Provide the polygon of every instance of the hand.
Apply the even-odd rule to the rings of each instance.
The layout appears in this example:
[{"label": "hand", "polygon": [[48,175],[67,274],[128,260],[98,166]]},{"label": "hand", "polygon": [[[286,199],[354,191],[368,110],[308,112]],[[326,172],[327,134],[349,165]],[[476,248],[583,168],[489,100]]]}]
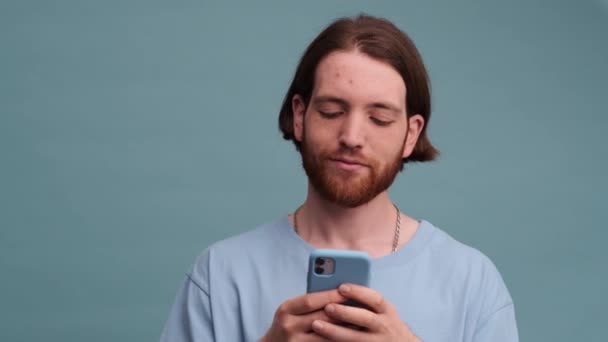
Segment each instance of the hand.
[{"label": "hand", "polygon": [[343,302],[347,299],[338,292],[338,289],[307,294],[290,299],[281,304],[275,313],[274,319],[271,327],[260,342],[289,341],[326,341],[326,339],[316,334],[312,330],[312,325],[313,321],[331,323],[333,320],[329,318],[323,309],[330,303],[338,304]]},{"label": "hand", "polygon": [[332,341],[381,341],[385,342],[394,341],[421,342],[401,320],[393,305],[384,299],[380,293],[369,288],[351,284],[344,284],[339,287],[339,293],[345,297],[366,305],[369,309],[354,307],[330,302],[324,309],[328,317],[336,321],[352,324],[362,329],[354,329],[334,324],[325,320],[315,320],[312,325],[314,332]]}]

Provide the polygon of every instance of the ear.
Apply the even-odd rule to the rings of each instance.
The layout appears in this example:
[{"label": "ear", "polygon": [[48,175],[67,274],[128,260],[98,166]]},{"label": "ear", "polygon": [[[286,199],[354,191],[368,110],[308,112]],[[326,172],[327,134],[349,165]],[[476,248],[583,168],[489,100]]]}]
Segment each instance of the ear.
[{"label": "ear", "polygon": [[304,100],[300,95],[297,94],[292,97],[293,127],[294,137],[296,141],[301,142],[303,135],[304,119],[306,108]]},{"label": "ear", "polygon": [[407,158],[412,154],[425,123],[424,118],[418,114],[413,114],[408,119],[408,123],[406,139],[404,146],[403,153],[403,158]]}]

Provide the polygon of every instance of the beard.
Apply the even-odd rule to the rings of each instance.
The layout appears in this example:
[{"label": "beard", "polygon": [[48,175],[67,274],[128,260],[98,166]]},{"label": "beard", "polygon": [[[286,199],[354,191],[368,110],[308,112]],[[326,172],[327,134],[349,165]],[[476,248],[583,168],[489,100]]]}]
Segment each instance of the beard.
[{"label": "beard", "polygon": [[[405,143],[396,155],[384,165],[379,161],[362,156],[358,151],[347,147],[341,147],[336,151],[319,150],[316,154],[307,142],[304,133],[301,145],[302,164],[312,186],[325,200],[343,207],[354,208],[367,203],[390,187],[403,167],[402,155]],[[343,170],[333,167],[331,159],[347,158],[353,159],[367,166],[366,168],[355,172]]]}]

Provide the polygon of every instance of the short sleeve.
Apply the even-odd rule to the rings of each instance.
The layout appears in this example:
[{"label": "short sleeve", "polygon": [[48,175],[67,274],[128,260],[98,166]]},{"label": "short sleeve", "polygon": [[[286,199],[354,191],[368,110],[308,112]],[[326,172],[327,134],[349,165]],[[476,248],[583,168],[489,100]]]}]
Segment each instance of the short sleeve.
[{"label": "short sleeve", "polygon": [[514,304],[504,281],[498,270],[492,261],[484,255],[481,256],[483,261],[480,274],[481,279],[480,286],[477,290],[480,308],[479,313],[476,319],[474,332],[472,341],[477,342],[483,342],[487,341],[498,342],[519,342],[515,315]]},{"label": "short sleeve", "polygon": [[184,281],[177,294],[160,339],[161,342],[182,342],[211,341],[215,340],[209,290],[206,282],[208,273],[208,250],[198,260],[192,272],[185,277]]},{"label": "short sleeve", "polygon": [[489,316],[476,330],[473,340],[475,342],[484,342],[488,341],[497,342],[518,342],[518,332],[515,317],[514,307],[512,303],[501,308]]}]

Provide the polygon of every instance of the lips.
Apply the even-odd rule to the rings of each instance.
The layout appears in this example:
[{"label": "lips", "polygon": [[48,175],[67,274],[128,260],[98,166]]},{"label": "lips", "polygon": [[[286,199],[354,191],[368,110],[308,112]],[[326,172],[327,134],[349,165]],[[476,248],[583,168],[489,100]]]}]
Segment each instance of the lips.
[{"label": "lips", "polygon": [[366,164],[360,161],[352,159],[344,158],[330,158],[330,160],[337,162],[346,164],[351,165],[367,166]]},{"label": "lips", "polygon": [[340,157],[333,157],[329,158],[330,162],[337,168],[346,171],[357,171],[369,167],[366,163],[356,159]]}]

